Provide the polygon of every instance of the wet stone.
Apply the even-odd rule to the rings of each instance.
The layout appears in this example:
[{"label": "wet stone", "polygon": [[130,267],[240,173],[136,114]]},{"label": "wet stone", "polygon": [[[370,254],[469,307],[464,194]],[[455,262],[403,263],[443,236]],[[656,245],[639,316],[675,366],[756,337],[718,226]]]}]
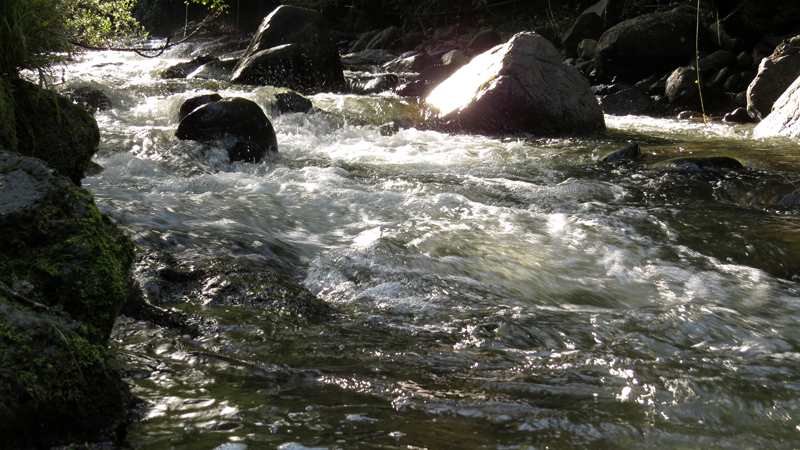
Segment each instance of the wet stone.
[{"label": "wet stone", "polygon": [[614,162],[628,160],[632,160],[638,158],[641,154],[641,150],[639,144],[632,144],[609,155],[602,160],[604,162]]}]

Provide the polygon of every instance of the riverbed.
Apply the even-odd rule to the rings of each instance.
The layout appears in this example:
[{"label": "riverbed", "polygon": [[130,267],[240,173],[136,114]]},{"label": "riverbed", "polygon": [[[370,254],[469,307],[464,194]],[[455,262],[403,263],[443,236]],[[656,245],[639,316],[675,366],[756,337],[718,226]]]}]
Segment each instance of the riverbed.
[{"label": "riverbed", "polygon": [[[97,113],[103,142],[95,159],[105,170],[83,180],[102,210],[122,226],[141,248],[168,252],[184,262],[232,261],[245,266],[285,263],[287,272],[337,311],[331,319],[318,322],[276,317],[252,307],[217,307],[189,301],[169,306],[213,320],[216,329],[196,337],[124,317],[118,320],[111,344],[141,404],[141,418],[130,427],[126,444],[137,449],[570,449],[798,448],[800,438],[800,214],[776,202],[800,186],[800,146],[796,140],[753,140],[752,126],[606,115],[607,132],[562,136],[469,136],[385,125],[430,114],[420,100],[381,95],[320,94],[310,97],[319,112],[278,115],[270,106],[277,88],[230,85],[221,81],[159,79],[160,70],[188,59],[183,45],[154,60],[110,51],[82,55],[64,69],[67,86],[92,85],[109,95],[115,108]],[[264,107],[277,133],[280,156],[257,164],[230,163],[219,148],[176,140],[177,112],[184,99],[212,92],[251,99]],[[669,165],[680,158],[709,156],[736,157],[745,169],[700,171]],[[632,143],[640,144],[644,155],[638,162],[607,164],[598,160]]]}]

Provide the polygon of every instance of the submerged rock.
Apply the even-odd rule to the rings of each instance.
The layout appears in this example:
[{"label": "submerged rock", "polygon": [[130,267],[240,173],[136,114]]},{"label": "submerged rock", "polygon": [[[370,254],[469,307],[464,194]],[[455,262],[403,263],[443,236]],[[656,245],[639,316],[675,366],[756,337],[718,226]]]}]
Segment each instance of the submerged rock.
[{"label": "submerged rock", "polygon": [[327,24],[321,13],[298,7],[281,5],[265,18],[242,58],[231,75],[230,81],[237,84],[269,85],[285,87],[305,93],[341,91],[345,85],[342,66],[337,49],[329,36]]},{"label": "submerged rock", "polygon": [[632,144],[607,156],[601,161],[606,162],[614,162],[626,160],[632,160],[638,158],[641,154],[641,150],[639,144]]},{"label": "submerged rock", "polygon": [[[166,253],[152,251],[143,255],[137,266],[135,277],[140,284],[149,303],[162,306],[190,302],[198,303],[210,307],[228,307],[233,306],[256,309],[270,314],[274,320],[288,318],[315,321],[330,319],[334,313],[334,309],[288,275],[275,268],[265,267],[249,267],[234,263],[211,261],[182,262]],[[294,268],[286,268],[291,272]]]},{"label": "submerged rock", "polygon": [[133,399],[126,385],[110,364],[107,345],[113,323],[128,294],[128,283],[134,245],[110,220],[99,212],[89,193],[58,174],[41,160],[10,152],[0,152],[0,226],[4,231],[0,237],[0,254],[4,255],[0,269],[0,281],[25,293],[12,293],[4,287],[0,291],[0,430],[3,448],[48,448],[73,442],[117,441],[124,437]]},{"label": "submerged rock", "polygon": [[730,157],[699,157],[697,158],[680,158],[669,161],[668,167],[675,169],[681,169],[700,172],[728,170],[737,170],[745,167],[740,161]]},{"label": "submerged rock", "polygon": [[438,86],[427,98],[428,103],[437,108],[446,129],[483,133],[524,132],[539,133],[568,132],[586,132],[605,128],[603,113],[587,81],[575,68],[562,63],[560,54],[550,42],[536,33],[524,32],[516,35],[507,43],[475,57],[472,61]]},{"label": "submerged rock", "polygon": [[87,110],[89,112],[94,113],[111,109],[113,105],[110,98],[101,90],[99,88],[88,86],[81,86],[79,87],[70,88],[63,92],[63,95],[65,95],[75,103]]},{"label": "submerged rock", "polygon": [[773,110],[767,117],[756,126],[753,132],[754,137],[759,138],[777,136],[783,136],[792,138],[796,138],[800,137],[800,76],[795,80],[789,87],[778,99],[775,103]]},{"label": "submerged rock", "polygon": [[206,143],[217,141],[222,142],[226,148],[231,161],[258,162],[269,154],[277,153],[277,139],[271,123],[259,105],[249,100],[241,98],[230,98],[205,104],[195,109],[180,121],[175,135],[182,140],[193,140]]}]

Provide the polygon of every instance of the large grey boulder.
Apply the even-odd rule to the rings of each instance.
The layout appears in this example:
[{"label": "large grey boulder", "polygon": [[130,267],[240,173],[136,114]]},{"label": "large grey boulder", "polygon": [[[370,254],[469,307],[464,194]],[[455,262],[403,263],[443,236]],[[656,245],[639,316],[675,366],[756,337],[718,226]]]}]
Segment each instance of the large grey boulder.
[{"label": "large grey boulder", "polygon": [[597,71],[599,76],[608,79],[617,78],[617,81],[635,82],[655,73],[664,73],[690,63],[695,53],[696,16],[681,8],[668,12],[643,15],[620,23],[604,32],[598,41],[596,52]]},{"label": "large grey boulder", "polygon": [[337,49],[329,36],[327,24],[321,13],[298,7],[281,5],[265,18],[247,49],[231,75],[230,82],[237,84],[268,85],[285,87],[305,93],[341,91],[345,85],[342,65]]},{"label": "large grey boulder", "polygon": [[800,137],[800,76],[798,76],[785,92],[781,95],[775,103],[773,110],[768,116],[755,127],[754,132],[754,137],[760,138],[764,137],[783,136],[794,138]]},{"label": "large grey boulder", "polygon": [[258,162],[268,155],[277,153],[277,139],[273,128],[267,116],[258,104],[244,98],[230,98],[203,104],[190,112],[180,121],[175,135],[182,140],[192,140],[206,143],[213,142],[221,142],[226,148],[231,161]]},{"label": "large grey boulder", "polygon": [[128,296],[134,245],[110,220],[99,212],[90,193],[78,187],[39,159],[11,152],[0,152],[0,252],[3,256],[0,273],[0,347],[0,448],[47,448],[79,442],[96,442],[122,439],[133,405],[132,396],[109,360],[107,345],[115,319]]},{"label": "large grey boulder", "polygon": [[800,35],[783,42],[776,48],[772,55],[762,60],[756,77],[750,84],[747,90],[747,109],[750,116],[761,121],[768,116],[772,110],[775,102],[800,74]]},{"label": "large grey boulder", "polygon": [[587,80],[573,67],[563,64],[559,53],[550,41],[535,33],[523,32],[515,35],[507,43],[475,57],[472,61],[439,85],[427,98],[427,102],[438,109],[445,128],[478,133],[524,132],[541,133],[590,131],[605,128],[603,112],[594,95]]}]

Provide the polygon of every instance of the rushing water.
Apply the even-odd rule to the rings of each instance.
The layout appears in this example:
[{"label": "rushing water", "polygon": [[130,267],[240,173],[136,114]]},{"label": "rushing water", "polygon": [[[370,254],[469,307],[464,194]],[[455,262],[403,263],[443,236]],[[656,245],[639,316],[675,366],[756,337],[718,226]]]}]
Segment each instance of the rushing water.
[{"label": "rushing water", "polygon": [[[166,250],[185,261],[231,260],[254,265],[277,258],[292,263],[301,282],[338,311],[333,320],[314,323],[271,319],[251,307],[212,307],[190,302],[173,306],[217,321],[220,330],[196,338],[129,319],[119,319],[113,344],[143,405],[141,420],[130,428],[127,443],[134,449],[296,449],[405,448],[451,449],[792,448],[800,447],[800,326],[800,215],[774,203],[800,185],[800,147],[796,141],[752,140],[751,127],[607,115],[608,132],[582,136],[558,137],[512,136],[500,139],[407,129],[388,134],[381,124],[426,113],[417,101],[387,96],[318,95],[311,98],[324,113],[276,115],[269,107],[275,88],[235,87],[219,81],[158,79],[157,71],[187,58],[180,47],[158,61],[110,52],[88,54],[67,67],[67,86],[92,84],[110,95],[115,109],[97,114],[103,141],[96,160],[106,170],[85,180],[102,209],[127,229],[140,246]],[[174,139],[178,108],[186,98],[210,92],[253,99],[266,109],[278,134],[280,157],[258,164],[228,163],[219,150]],[[740,171],[700,172],[668,167],[674,157],[735,156],[749,168]],[[631,142],[640,143],[646,155],[642,164],[601,165],[597,160]]]}]

